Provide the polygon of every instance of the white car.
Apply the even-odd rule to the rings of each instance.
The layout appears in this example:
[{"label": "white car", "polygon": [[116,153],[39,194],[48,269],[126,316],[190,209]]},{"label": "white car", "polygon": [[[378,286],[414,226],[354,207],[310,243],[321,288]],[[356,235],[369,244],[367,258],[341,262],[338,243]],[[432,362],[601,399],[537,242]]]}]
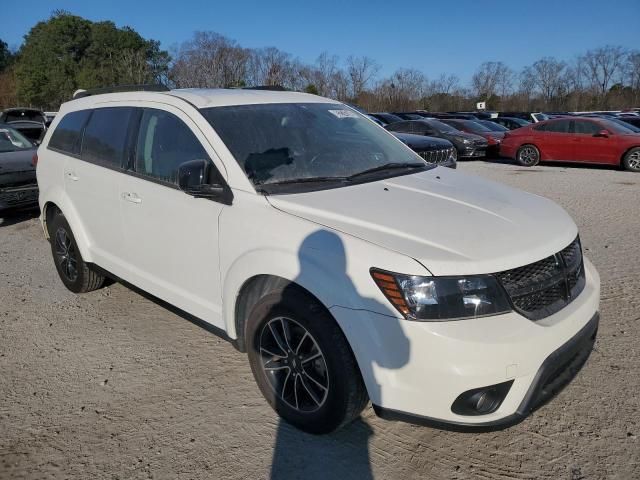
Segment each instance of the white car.
[{"label": "white car", "polygon": [[41,220],[62,282],[74,293],[99,289],[107,275],[120,279],[204,321],[248,355],[256,381],[268,402],[285,420],[313,434],[331,432],[357,417],[370,400],[379,416],[450,428],[494,429],[518,422],[575,376],[592,349],[598,325],[599,277],[591,263],[583,257],[576,225],[564,210],[547,199],[452,170],[428,164],[393,136],[345,104],[309,94],[246,89],[186,90],[159,92],[127,92],[90,95],[64,103],[38,151]]}]

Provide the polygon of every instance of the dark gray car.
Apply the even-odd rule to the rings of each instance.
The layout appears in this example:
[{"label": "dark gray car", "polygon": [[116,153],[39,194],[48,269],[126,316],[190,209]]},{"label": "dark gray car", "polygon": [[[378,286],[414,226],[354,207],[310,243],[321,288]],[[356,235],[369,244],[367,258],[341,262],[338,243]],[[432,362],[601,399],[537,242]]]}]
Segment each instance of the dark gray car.
[{"label": "dark gray car", "polygon": [[480,136],[463,132],[436,119],[422,118],[424,119],[398,122],[386,126],[385,128],[393,133],[394,132],[406,133],[441,138],[447,140],[453,144],[457,150],[458,158],[474,158],[485,157],[488,144],[487,140]]},{"label": "dark gray car", "polygon": [[33,164],[33,158],[36,152],[36,146],[20,133],[8,125],[0,124],[0,212],[27,208],[36,206],[38,201],[38,191],[35,168]]}]

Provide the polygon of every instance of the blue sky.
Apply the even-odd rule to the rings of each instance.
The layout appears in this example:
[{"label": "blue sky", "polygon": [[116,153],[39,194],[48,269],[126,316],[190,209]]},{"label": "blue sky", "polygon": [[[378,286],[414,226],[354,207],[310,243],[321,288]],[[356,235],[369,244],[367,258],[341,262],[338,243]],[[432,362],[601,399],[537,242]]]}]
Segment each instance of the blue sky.
[{"label": "blue sky", "polygon": [[164,48],[188,39],[195,30],[212,30],[232,38],[245,47],[275,46],[311,63],[324,50],[344,58],[350,54],[371,56],[382,66],[381,75],[389,74],[399,67],[417,68],[432,78],[443,72],[456,74],[466,83],[482,61],[500,60],[517,70],[543,56],[570,59],[588,49],[608,44],[619,45],[629,48],[640,48],[640,40],[637,22],[640,17],[640,0],[580,0],[493,1],[487,0],[428,1],[376,0],[272,1],[128,0],[28,0],[28,7],[13,15],[4,11],[0,18],[0,39],[17,48],[22,38],[37,21],[47,19],[54,9],[63,9],[92,20],[112,20],[119,26],[129,25],[145,37],[160,40]]}]

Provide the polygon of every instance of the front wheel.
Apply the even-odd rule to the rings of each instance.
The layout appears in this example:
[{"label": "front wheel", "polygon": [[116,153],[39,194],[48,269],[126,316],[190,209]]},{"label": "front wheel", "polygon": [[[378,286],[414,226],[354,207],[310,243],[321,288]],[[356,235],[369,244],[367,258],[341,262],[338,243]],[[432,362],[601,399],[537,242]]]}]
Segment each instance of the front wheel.
[{"label": "front wheel", "polygon": [[533,145],[527,144],[519,148],[516,155],[516,159],[519,164],[523,166],[530,167],[534,166],[538,164],[540,160],[540,153],[537,147]]},{"label": "front wheel", "polygon": [[282,418],[303,431],[316,434],[329,433],[347,424],[359,416],[368,401],[367,395],[356,361],[345,337],[333,318],[323,307],[299,290],[288,287],[284,292],[269,294],[262,298],[252,311],[247,324],[248,355],[254,377],[261,391],[269,403]]},{"label": "front wheel", "polygon": [[48,229],[53,259],[60,278],[65,286],[71,291],[75,293],[83,293],[98,289],[104,284],[104,277],[89,269],[87,265],[84,261],[78,248],[76,240],[66,219],[62,213],[57,212],[48,224]]},{"label": "front wheel", "polygon": [[624,169],[635,172],[640,172],[640,147],[635,147],[628,151],[625,155],[622,162]]}]

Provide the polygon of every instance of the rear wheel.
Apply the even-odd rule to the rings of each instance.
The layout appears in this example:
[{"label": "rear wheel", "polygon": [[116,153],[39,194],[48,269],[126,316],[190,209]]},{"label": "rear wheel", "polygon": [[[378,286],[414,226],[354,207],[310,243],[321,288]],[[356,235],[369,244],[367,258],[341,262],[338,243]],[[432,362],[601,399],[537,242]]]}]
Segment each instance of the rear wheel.
[{"label": "rear wheel", "polygon": [[269,294],[262,298],[253,309],[247,324],[247,341],[249,359],[254,376],[261,391],[274,410],[285,420],[303,431],[316,434],[329,433],[347,424],[359,416],[368,401],[365,388],[357,364],[346,339],[333,318],[322,306],[298,289],[287,287],[283,292]]},{"label": "rear wheel", "polygon": [[534,166],[538,164],[540,160],[540,153],[537,147],[533,145],[528,144],[520,147],[517,152],[516,157],[517,161],[520,165],[530,167]]},{"label": "rear wheel", "polygon": [[82,257],[78,248],[76,240],[66,219],[62,213],[57,212],[48,223],[48,228],[52,253],[55,265],[61,280],[66,287],[71,291],[75,293],[85,293],[100,288],[104,282],[104,277],[89,269]]},{"label": "rear wheel", "polygon": [[636,172],[640,172],[640,147],[635,147],[628,151],[625,155],[623,159],[622,166],[627,170]]}]

